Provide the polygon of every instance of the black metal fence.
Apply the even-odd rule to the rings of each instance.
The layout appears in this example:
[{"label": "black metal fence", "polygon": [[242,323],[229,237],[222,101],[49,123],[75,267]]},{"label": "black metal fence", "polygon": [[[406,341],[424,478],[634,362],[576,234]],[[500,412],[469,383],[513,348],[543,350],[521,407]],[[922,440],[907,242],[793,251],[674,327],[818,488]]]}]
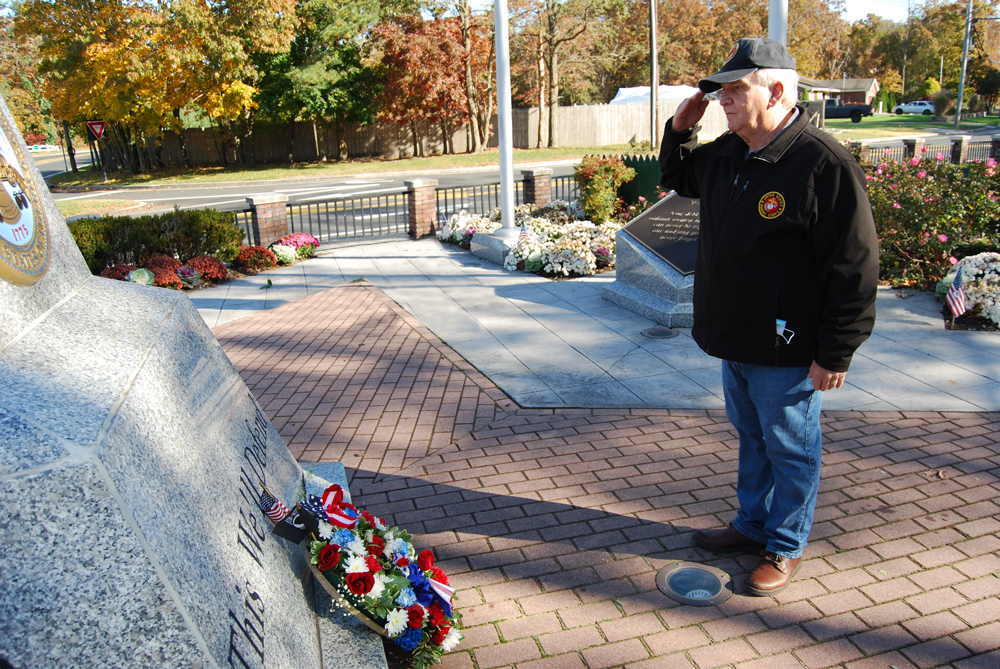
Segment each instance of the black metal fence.
[{"label": "black metal fence", "polygon": [[337,199],[311,203],[287,204],[289,231],[310,234],[322,242],[372,236],[405,234],[408,230],[408,204],[407,193],[403,192],[375,196]]},{"label": "black metal fence", "polygon": [[[872,166],[891,161],[901,162],[906,159],[906,148],[901,146],[885,148],[872,147],[869,152],[866,165]],[[922,145],[917,151],[917,156],[923,159],[951,161],[953,148],[951,144]],[[985,161],[992,156],[992,141],[972,142],[967,145],[965,162]]]},{"label": "black metal fence", "polygon": [[[438,220],[446,219],[452,215],[464,210],[471,214],[485,216],[501,205],[501,184],[487,184],[464,187],[442,188],[436,189],[436,208]],[[514,182],[515,190],[515,205],[520,205],[523,201],[523,181]]]},{"label": "black metal fence", "polygon": [[568,202],[580,198],[579,189],[575,180],[572,176],[551,177],[551,197],[555,200],[563,200]]},{"label": "black metal fence", "polygon": [[247,245],[253,245],[252,215],[252,211],[248,209],[246,210],[238,211],[234,212],[236,217],[236,223],[244,231],[244,236],[242,244]]}]

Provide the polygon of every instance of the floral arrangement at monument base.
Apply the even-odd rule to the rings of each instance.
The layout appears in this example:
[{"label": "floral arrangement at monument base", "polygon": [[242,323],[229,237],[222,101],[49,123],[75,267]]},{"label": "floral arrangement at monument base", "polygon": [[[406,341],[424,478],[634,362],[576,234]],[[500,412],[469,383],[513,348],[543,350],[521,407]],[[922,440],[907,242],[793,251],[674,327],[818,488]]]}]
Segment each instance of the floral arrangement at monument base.
[{"label": "floral arrangement at monument base", "polygon": [[1000,253],[988,252],[966,257],[956,263],[943,279],[937,284],[936,295],[943,301],[948,291],[955,283],[956,275],[962,274],[961,289],[964,293],[964,301],[967,312],[979,314],[1000,326]]},{"label": "floral arrangement at monument base", "polygon": [[[458,245],[463,248],[469,248],[472,238],[476,233],[485,234],[493,233],[502,226],[499,215],[486,217],[470,214],[464,210],[453,215],[441,223],[436,235],[440,241]],[[501,211],[497,209],[495,213]]]},{"label": "floral arrangement at monument base", "polygon": [[299,258],[307,258],[312,256],[321,245],[317,238],[307,233],[296,232],[284,236],[276,243],[285,246],[289,246],[295,249]]},{"label": "floral arrangement at monument base", "polygon": [[345,502],[343,489],[333,484],[321,496],[309,495],[291,512],[265,490],[260,499],[260,507],[276,525],[275,533],[294,542],[304,535],[303,548],[316,579],[330,594],[334,604],[392,642],[401,649],[412,654],[414,669],[423,669],[439,663],[444,653],[453,649],[464,637],[459,631],[461,614],[453,610],[454,591],[443,571],[434,566],[434,556],[428,549],[417,555],[410,534],[400,528],[388,526],[384,520]]},{"label": "floral arrangement at monument base", "polygon": [[[521,205],[515,208],[514,224],[522,230],[519,238],[506,257],[504,265],[506,269],[561,276],[580,276],[593,275],[598,269],[613,266],[615,261],[615,233],[623,226],[624,221],[614,220],[598,225],[583,219],[583,211],[578,202],[553,201],[543,206]],[[492,233],[501,227],[501,209],[497,208],[485,217],[462,211],[441,223],[437,234],[438,240],[467,247],[475,233]]]}]

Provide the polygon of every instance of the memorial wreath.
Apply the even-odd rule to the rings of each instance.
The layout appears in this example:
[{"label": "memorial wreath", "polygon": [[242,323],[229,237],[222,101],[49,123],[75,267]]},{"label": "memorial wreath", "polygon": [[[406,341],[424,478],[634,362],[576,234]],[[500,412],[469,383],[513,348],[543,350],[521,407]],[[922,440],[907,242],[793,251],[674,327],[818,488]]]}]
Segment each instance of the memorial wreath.
[{"label": "memorial wreath", "polygon": [[344,492],[339,485],[331,485],[321,496],[309,495],[291,511],[265,489],[261,495],[260,507],[275,525],[275,534],[291,541],[301,542],[313,572],[338,606],[412,655],[415,669],[424,669],[441,661],[441,656],[455,647],[464,637],[459,631],[461,615],[452,609],[454,593],[445,574],[435,566],[433,553],[427,549],[417,555],[408,532],[397,527],[390,527],[381,519],[344,501]]}]

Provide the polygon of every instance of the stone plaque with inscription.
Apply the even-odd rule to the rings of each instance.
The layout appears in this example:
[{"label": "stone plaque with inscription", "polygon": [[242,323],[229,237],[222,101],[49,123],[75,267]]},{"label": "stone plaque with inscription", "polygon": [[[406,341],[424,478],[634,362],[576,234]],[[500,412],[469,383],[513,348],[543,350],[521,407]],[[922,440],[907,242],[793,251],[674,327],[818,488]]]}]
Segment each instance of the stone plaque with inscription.
[{"label": "stone plaque with inscription", "polygon": [[367,630],[341,626],[316,607],[317,594],[300,549],[274,537],[257,501],[264,485],[290,507],[304,491],[303,472],[186,294],[91,276],[0,99],[0,188],[0,208],[6,207],[0,235],[14,251],[41,254],[43,232],[47,268],[9,262],[24,273],[0,271],[0,517],[0,655],[14,667],[165,667],[262,669],[385,666],[380,639]]},{"label": "stone plaque with inscription", "polygon": [[623,230],[683,275],[687,276],[694,273],[697,254],[699,223],[699,200],[681,197],[672,192],[626,225]]},{"label": "stone plaque with inscription", "polygon": [[671,193],[616,233],[616,280],[604,287],[603,294],[605,299],[668,327],[691,327],[693,323],[693,290],[699,220],[699,202]]}]

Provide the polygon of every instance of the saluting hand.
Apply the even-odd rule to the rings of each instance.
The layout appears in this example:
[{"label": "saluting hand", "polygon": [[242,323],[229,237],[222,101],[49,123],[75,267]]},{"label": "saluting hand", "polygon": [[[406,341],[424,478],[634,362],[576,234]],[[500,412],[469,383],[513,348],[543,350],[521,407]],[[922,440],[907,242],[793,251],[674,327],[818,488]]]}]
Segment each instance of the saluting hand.
[{"label": "saluting hand", "polygon": [[673,117],[672,130],[680,132],[685,131],[697,125],[703,116],[710,101],[705,99],[706,94],[699,90],[694,95],[689,98],[684,100],[678,107]]}]

